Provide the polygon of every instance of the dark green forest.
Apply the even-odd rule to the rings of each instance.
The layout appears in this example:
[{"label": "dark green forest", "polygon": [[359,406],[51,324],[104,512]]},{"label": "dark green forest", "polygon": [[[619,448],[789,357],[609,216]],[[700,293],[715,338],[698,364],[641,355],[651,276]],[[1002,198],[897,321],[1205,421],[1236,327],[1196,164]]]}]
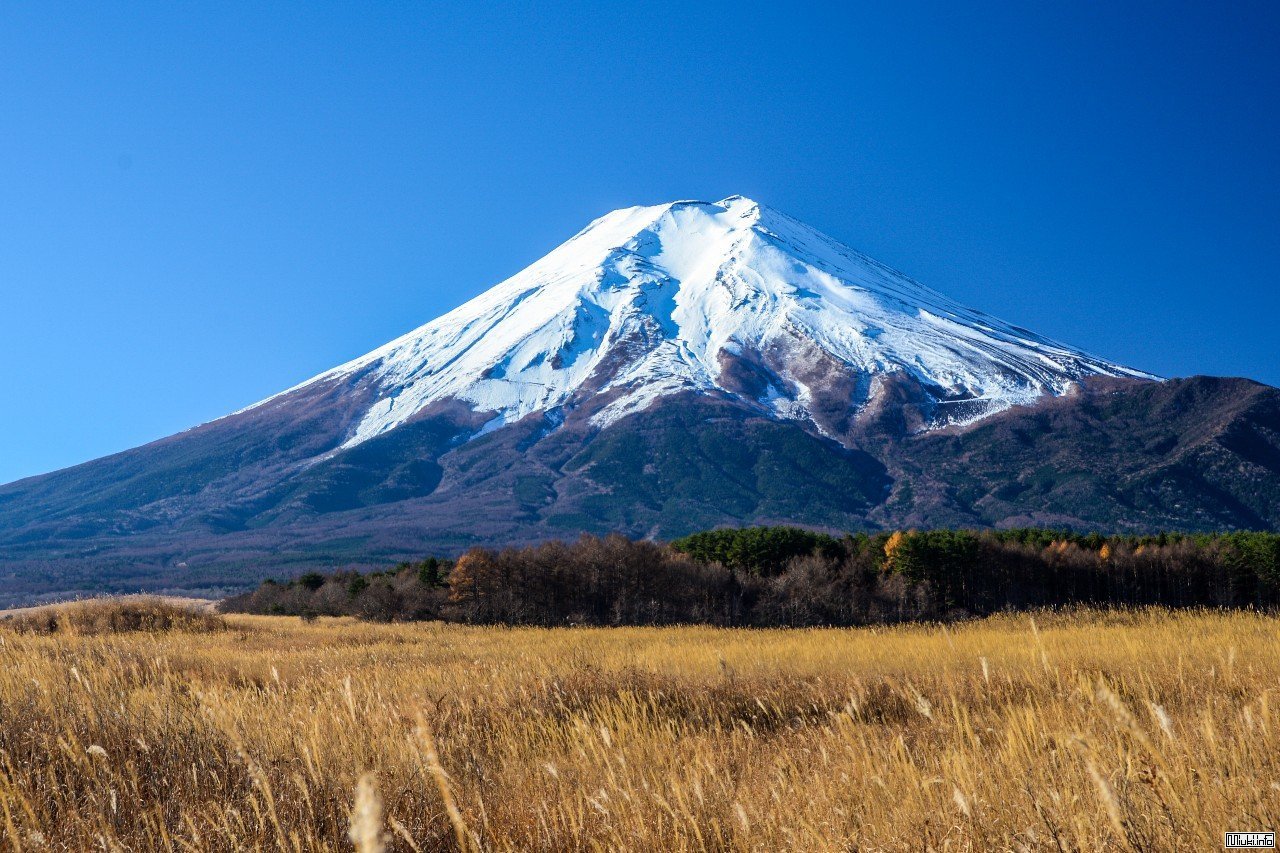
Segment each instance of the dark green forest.
[{"label": "dark green forest", "polygon": [[552,625],[615,625],[699,623],[729,626],[843,626],[967,618],[1004,610],[1071,606],[1273,608],[1280,604],[1280,533],[1247,533],[1110,536],[1038,529],[991,531],[935,530],[837,536],[790,527],[708,530],[664,544],[609,535],[502,550],[473,548],[455,561],[431,557],[378,572],[310,573],[286,582],[267,581],[255,590],[223,602],[226,611],[303,616],[348,615],[378,621],[439,619],[472,623]]}]

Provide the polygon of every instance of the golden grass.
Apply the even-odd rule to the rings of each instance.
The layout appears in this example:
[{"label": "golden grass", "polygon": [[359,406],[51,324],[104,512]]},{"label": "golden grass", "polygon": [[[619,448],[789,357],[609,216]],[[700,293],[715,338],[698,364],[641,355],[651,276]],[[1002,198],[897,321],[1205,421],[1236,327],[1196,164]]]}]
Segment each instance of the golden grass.
[{"label": "golden grass", "polygon": [[26,609],[0,617],[0,628],[21,633],[53,634],[58,633],[87,635],[113,633],[181,631],[198,632],[221,630],[228,626],[221,616],[189,603],[152,596],[128,596],[128,597],[93,599]]},{"label": "golden grass", "polygon": [[1219,849],[1224,829],[1275,829],[1280,817],[1280,722],[1273,707],[1280,684],[1280,621],[1256,614],[1144,613],[1004,616],[958,626],[852,630],[514,629],[229,617],[230,630],[89,635],[0,633],[0,835],[9,849],[128,850],[922,850]]}]

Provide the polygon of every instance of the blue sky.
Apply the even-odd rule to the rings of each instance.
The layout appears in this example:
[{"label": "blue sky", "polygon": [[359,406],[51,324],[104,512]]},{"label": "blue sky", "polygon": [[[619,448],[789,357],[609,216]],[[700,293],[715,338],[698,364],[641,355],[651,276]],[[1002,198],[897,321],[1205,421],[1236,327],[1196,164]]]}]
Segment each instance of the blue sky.
[{"label": "blue sky", "polygon": [[972,306],[1113,359],[1165,375],[1230,374],[1280,384],[1280,50],[1278,3],[1022,4],[885,3],[874,9],[803,3],[539,4],[323,3],[229,4],[7,4],[0,34],[0,423],[0,482],[76,463],[164,436],[244,406],[406,332],[512,274],[610,208],[743,193],[780,209]]}]

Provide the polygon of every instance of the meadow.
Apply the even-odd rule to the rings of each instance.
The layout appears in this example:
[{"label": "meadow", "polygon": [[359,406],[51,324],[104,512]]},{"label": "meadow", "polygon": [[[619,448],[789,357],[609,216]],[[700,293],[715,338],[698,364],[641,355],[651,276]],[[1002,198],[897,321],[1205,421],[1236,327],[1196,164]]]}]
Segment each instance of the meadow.
[{"label": "meadow", "polygon": [[850,629],[550,628],[365,623],[346,618],[230,616],[115,618],[106,604],[79,617],[0,623],[0,850],[383,850],[1219,850],[1224,830],[1274,829],[1280,822],[1280,619],[1249,612],[1134,610],[1001,615],[963,623]]}]

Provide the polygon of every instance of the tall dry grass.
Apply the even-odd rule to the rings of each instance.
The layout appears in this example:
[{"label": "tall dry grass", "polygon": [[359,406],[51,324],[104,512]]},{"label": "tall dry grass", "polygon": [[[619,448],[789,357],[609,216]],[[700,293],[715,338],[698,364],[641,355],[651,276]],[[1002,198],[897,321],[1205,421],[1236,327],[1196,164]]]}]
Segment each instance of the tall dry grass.
[{"label": "tall dry grass", "polygon": [[11,850],[855,850],[1120,850],[1217,849],[1224,829],[1275,828],[1280,819],[1280,723],[1275,708],[1280,679],[1280,621],[1249,613],[1146,612],[1000,617],[958,626],[849,630],[741,631],[718,629],[505,629],[231,617],[226,631],[38,635],[0,632],[0,833]]},{"label": "tall dry grass", "polygon": [[0,616],[0,629],[23,633],[53,634],[57,633],[89,635],[110,633],[182,631],[197,632],[223,630],[227,624],[222,617],[199,606],[154,596],[139,595],[126,597],[93,599],[26,609]]}]

